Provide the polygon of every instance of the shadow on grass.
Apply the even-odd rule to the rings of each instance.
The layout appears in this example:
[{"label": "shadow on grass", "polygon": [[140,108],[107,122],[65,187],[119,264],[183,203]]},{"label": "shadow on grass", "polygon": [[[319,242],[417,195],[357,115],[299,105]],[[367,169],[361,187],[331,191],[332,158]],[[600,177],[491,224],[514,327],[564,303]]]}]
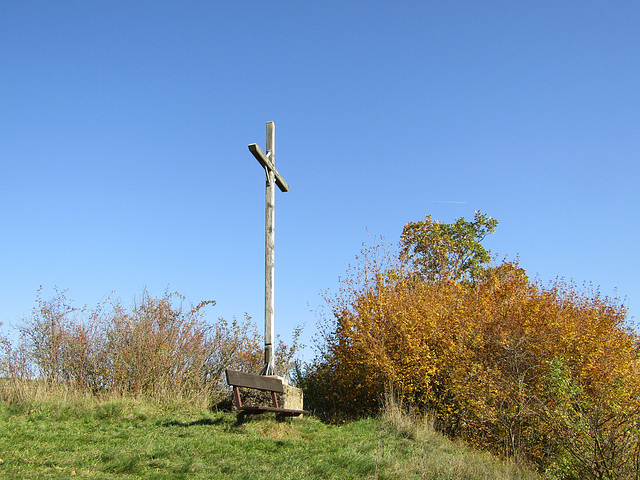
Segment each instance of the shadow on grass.
[{"label": "shadow on grass", "polygon": [[160,426],[168,428],[171,427],[188,427],[207,426],[220,427],[230,431],[244,431],[243,427],[247,424],[251,423],[270,422],[274,421],[278,423],[292,423],[292,417],[272,417],[264,414],[258,415],[244,415],[239,413],[235,415],[225,415],[214,418],[202,418],[191,421],[186,421],[175,419],[168,419],[157,424]]},{"label": "shadow on grass", "polygon": [[178,426],[183,427],[202,426],[207,425],[212,426],[216,426],[228,423],[223,417],[213,419],[205,418],[189,422],[177,421],[178,420],[167,421],[160,424],[164,427],[169,427]]},{"label": "shadow on grass", "polygon": [[165,427],[182,427],[205,426],[225,426],[228,428],[237,428],[251,422],[252,420],[257,421],[266,420],[268,417],[261,415],[246,415],[238,414],[233,416],[225,415],[214,418],[203,418],[192,421],[182,421],[173,419],[164,421],[158,425]]}]

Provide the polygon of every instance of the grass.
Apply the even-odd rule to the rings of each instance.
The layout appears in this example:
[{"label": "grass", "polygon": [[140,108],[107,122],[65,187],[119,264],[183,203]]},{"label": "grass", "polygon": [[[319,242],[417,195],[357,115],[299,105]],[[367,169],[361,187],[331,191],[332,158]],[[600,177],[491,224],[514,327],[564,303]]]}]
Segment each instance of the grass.
[{"label": "grass", "polygon": [[390,409],[379,419],[366,419],[339,426],[326,425],[311,417],[278,422],[271,416],[255,417],[244,423],[238,423],[234,414],[184,406],[178,410],[160,405],[124,399],[99,401],[85,398],[38,401],[0,404],[0,478],[14,479],[75,478],[108,479],[206,479],[217,478],[240,479],[418,479],[536,479],[535,475],[514,465],[468,449],[437,434],[425,423],[418,422]]}]

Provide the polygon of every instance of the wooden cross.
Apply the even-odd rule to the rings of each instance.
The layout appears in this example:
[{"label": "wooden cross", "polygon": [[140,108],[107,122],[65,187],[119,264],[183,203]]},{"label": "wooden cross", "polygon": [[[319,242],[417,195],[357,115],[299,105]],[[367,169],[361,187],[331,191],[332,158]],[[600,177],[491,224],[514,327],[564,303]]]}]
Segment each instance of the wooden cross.
[{"label": "wooden cross", "polygon": [[274,356],[274,242],[275,204],[275,195],[274,182],[282,192],[286,192],[290,189],[275,167],[275,123],[271,121],[266,123],[266,144],[267,154],[263,153],[257,144],[249,144],[248,148],[264,169],[266,174],[266,213],[265,236],[265,364],[260,375],[275,375]]}]

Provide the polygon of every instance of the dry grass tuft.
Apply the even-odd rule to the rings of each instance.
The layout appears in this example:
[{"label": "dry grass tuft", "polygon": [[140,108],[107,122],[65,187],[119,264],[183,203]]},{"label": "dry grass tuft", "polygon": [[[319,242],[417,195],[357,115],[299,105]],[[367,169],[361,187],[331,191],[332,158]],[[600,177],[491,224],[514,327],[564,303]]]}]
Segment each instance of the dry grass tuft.
[{"label": "dry grass tuft", "polygon": [[384,395],[381,419],[383,425],[408,441],[414,442],[415,447],[409,456],[400,457],[394,454],[394,449],[387,445],[382,434],[379,440],[380,463],[385,463],[392,475],[415,476],[415,478],[445,478],[453,480],[464,479],[485,480],[539,480],[540,478],[533,470],[512,459],[499,459],[486,452],[482,452],[469,448],[461,442],[455,442],[436,432],[434,416],[429,414],[420,414],[402,403],[392,392]]}]

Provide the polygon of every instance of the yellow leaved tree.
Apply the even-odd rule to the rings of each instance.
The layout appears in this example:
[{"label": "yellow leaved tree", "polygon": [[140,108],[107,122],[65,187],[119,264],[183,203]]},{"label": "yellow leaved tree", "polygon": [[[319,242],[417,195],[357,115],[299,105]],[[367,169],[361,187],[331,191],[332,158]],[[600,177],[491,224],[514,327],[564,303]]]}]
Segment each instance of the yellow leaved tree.
[{"label": "yellow leaved tree", "polygon": [[[381,246],[366,249],[335,295],[326,295],[328,312],[320,318],[323,335],[318,356],[301,377],[308,406],[329,420],[337,421],[373,414],[379,410],[384,394],[393,391],[405,404],[435,416],[439,430],[500,454],[523,456],[557,478],[634,478],[639,472],[640,376],[637,333],[628,325],[625,307],[619,302],[559,280],[547,286],[531,280],[515,262],[489,266],[487,252],[477,246],[487,232],[481,225],[498,223],[487,217],[477,215],[475,225],[458,221],[451,229],[429,221],[449,236],[444,243],[434,243],[435,250],[455,240],[455,225],[472,233],[458,236],[470,242],[477,231],[474,248],[478,262],[466,262],[467,268],[452,270],[445,256],[430,264],[406,244],[411,235],[404,235],[401,254],[393,254]],[[412,232],[422,232],[420,238],[429,238],[429,225],[407,224]]]}]

